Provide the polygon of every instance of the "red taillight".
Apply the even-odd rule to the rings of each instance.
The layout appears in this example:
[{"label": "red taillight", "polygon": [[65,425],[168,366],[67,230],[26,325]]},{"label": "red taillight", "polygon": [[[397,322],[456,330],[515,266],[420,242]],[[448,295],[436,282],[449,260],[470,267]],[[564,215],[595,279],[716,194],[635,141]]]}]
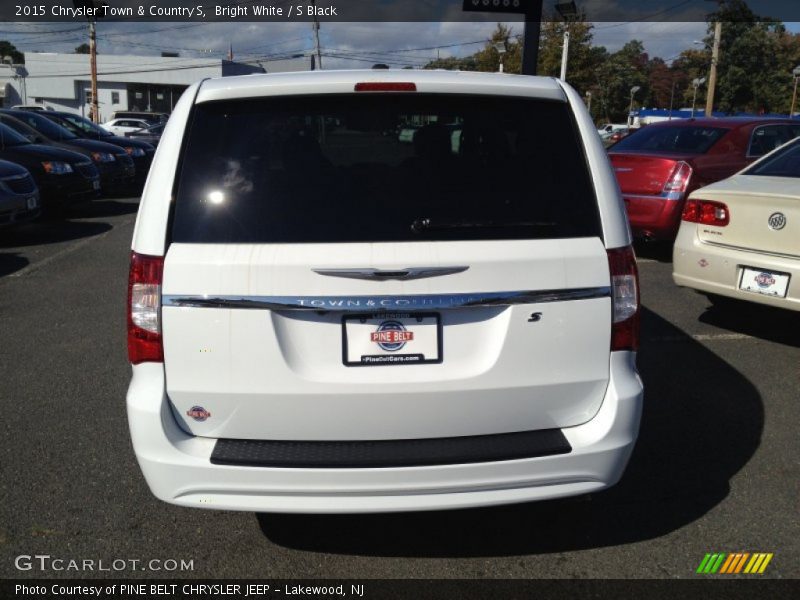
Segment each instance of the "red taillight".
[{"label": "red taillight", "polygon": [[663,191],[668,193],[673,192],[683,193],[687,191],[688,185],[693,172],[692,168],[687,162],[679,161],[673,169],[664,187]]},{"label": "red taillight", "polygon": [[132,252],[129,272],[127,325],[129,361],[133,364],[145,362],[163,362],[163,349],[160,320],[161,316],[161,286],[164,261],[163,257],[145,255]]},{"label": "red taillight", "polygon": [[354,91],[359,92],[417,92],[416,84],[411,82],[361,82],[355,84]]},{"label": "red taillight", "polygon": [[730,221],[730,212],[726,204],[717,201],[699,200],[690,199],[685,203],[682,215],[682,220],[690,222],[721,227],[727,226]]},{"label": "red taillight", "polygon": [[626,247],[607,250],[611,280],[612,308],[612,322],[611,351],[628,350],[634,351],[638,349],[640,312],[638,274],[635,256],[632,247]]}]

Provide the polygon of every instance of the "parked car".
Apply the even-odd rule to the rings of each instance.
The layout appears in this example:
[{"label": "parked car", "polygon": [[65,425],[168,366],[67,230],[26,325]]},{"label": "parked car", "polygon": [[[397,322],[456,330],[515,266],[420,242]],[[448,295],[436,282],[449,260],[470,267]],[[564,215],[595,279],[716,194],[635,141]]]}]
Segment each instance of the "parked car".
[{"label": "parked car", "polygon": [[609,147],[612,146],[622,139],[626,137],[635,131],[634,129],[626,128],[621,128],[601,135],[601,138],[605,147]]},{"label": "parked car", "polygon": [[609,134],[616,131],[629,129],[629,124],[614,124],[608,123],[603,125],[597,129],[598,133],[602,136],[605,134]]},{"label": "parked car", "polygon": [[143,129],[151,125],[151,122],[145,120],[128,118],[121,118],[119,119],[113,119],[105,123],[101,124],[101,127],[114,135],[123,136],[127,133]]},{"label": "parked car", "polygon": [[796,140],[777,150],[730,178],[705,187],[692,193],[683,210],[682,221],[674,249],[673,275],[675,283],[707,294],[714,304],[724,304],[733,298],[800,311],[800,140]]},{"label": "parked car", "polygon": [[126,133],[125,138],[131,138],[151,144],[156,147],[159,142],[165,126],[165,123],[154,125],[152,125],[144,129]]},{"label": "parked car", "polygon": [[99,171],[102,191],[126,190],[135,181],[135,168],[132,158],[121,148],[115,145],[79,137],[65,128],[60,126],[40,114],[13,110],[0,110],[0,122],[10,127],[34,143],[54,146],[83,154],[92,160]]},{"label": "parked car", "polygon": [[26,168],[34,179],[39,190],[43,207],[58,210],[64,209],[75,202],[97,197],[100,189],[99,173],[91,160],[81,154],[45,145],[31,143],[26,138],[4,124],[0,124],[0,159],[16,163]]},{"label": "parked car", "polygon": [[623,139],[608,150],[623,196],[634,235],[645,239],[673,240],[677,233],[685,199],[694,190],[730,176],[773,149],[800,134],[800,123],[788,120],[747,118],[703,119],[675,120],[648,125]]},{"label": "parked car", "polygon": [[8,161],[0,160],[0,227],[4,227],[23,223],[34,219],[41,213],[41,208],[38,188],[29,172],[22,166]]},{"label": "parked car", "polygon": [[36,112],[48,110],[53,110],[50,108],[42,105],[36,104],[19,104],[17,105],[13,105],[11,108],[15,110],[34,111]]},{"label": "parked car", "polygon": [[166,113],[142,111],[115,111],[112,115],[112,119],[135,119],[144,120],[151,124],[166,123],[169,117]]},{"label": "parked car", "polygon": [[98,140],[122,147],[133,160],[135,168],[135,179],[137,184],[143,184],[148,174],[155,150],[154,146],[148,143],[132,139],[116,136],[108,132],[88,119],[72,113],[57,111],[49,111],[43,115],[81,137]]},{"label": "parked car", "polygon": [[[128,302],[128,353],[134,369],[126,403],[134,451],[152,492],[166,502],[201,508],[289,512],[346,512],[442,509],[517,502],[587,493],[612,486],[620,478],[636,441],[643,389],[635,368],[639,307],[636,264],[622,204],[607,156],[580,95],[555,78],[435,71],[379,70],[254,75],[205,80],[189,87],[173,112],[141,201],[132,246]],[[434,124],[419,129],[413,147],[383,133],[405,116]],[[463,128],[458,154],[446,125],[451,119]],[[322,124],[330,119],[342,125],[325,133]]]}]

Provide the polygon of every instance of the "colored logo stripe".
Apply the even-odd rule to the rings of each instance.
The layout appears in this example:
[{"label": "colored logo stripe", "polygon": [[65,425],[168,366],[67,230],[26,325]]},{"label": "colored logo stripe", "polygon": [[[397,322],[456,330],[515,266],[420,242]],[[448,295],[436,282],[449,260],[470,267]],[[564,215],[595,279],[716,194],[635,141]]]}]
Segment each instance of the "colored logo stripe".
[{"label": "colored logo stripe", "polygon": [[751,574],[762,574],[774,555],[773,553],[753,553],[741,552],[739,553],[707,553],[704,557],[697,569],[696,573],[707,574],[736,574],[740,573]]}]

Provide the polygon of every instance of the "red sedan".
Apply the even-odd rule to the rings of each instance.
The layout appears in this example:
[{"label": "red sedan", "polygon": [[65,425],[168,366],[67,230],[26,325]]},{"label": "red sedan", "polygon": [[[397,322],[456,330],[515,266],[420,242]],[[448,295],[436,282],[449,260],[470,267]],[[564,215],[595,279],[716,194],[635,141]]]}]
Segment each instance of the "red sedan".
[{"label": "red sedan", "polygon": [[673,120],[650,125],[621,140],[609,149],[609,155],[624,198],[629,219],[635,236],[648,239],[672,240],[676,237],[685,199],[695,189],[726,178],[741,170],[753,161],[792,139],[800,135],[800,121],[756,118],[706,118]]}]

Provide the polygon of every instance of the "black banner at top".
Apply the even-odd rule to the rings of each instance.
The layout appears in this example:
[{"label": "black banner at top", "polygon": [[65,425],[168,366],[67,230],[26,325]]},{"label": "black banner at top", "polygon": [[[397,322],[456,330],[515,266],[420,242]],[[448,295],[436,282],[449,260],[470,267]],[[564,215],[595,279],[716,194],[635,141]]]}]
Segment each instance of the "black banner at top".
[{"label": "black banner at top", "polygon": [[[541,2],[542,20],[559,20],[570,17],[564,15],[565,0],[215,0],[78,0],[4,0],[0,5],[0,20],[8,22],[71,22],[84,21],[89,17],[112,21],[137,22],[167,21],[172,22],[245,22],[249,21],[280,22],[302,21],[355,22],[359,21],[390,22],[496,21],[501,18],[507,21],[522,21],[525,12],[537,14]],[[700,22],[710,20],[721,4],[708,0],[574,0],[574,16],[593,22]],[[742,0],[743,10],[737,12],[731,19],[749,20],[755,15],[787,22],[800,22],[800,0]]]}]

